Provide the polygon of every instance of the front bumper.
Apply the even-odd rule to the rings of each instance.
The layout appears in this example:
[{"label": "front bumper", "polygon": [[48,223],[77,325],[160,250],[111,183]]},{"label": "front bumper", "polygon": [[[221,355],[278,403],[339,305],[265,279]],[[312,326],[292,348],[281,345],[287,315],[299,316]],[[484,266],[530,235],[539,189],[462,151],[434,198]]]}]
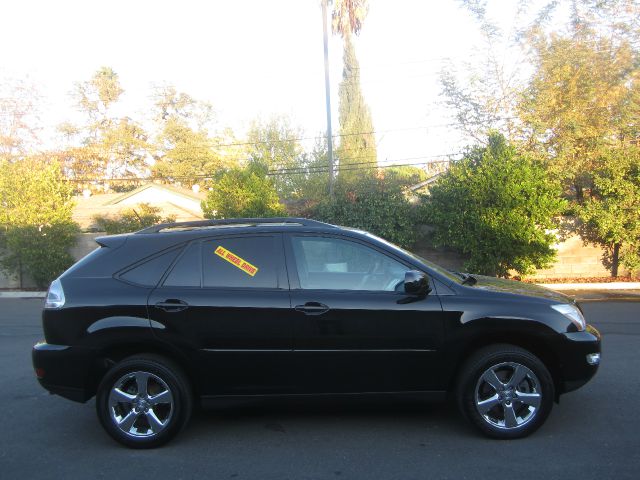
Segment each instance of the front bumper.
[{"label": "front bumper", "polygon": [[564,338],[564,343],[559,350],[563,352],[561,360],[562,380],[560,387],[561,393],[566,393],[578,389],[587,383],[597,372],[599,365],[599,355],[597,363],[593,363],[593,354],[601,354],[601,335],[597,329],[588,324],[584,331],[567,333],[563,334]]},{"label": "front bumper", "polygon": [[33,346],[32,353],[32,361],[39,383],[49,392],[77,402],[87,402],[95,393],[95,382],[92,373],[95,369],[96,361],[96,351],[93,349],[50,344],[42,342]]}]

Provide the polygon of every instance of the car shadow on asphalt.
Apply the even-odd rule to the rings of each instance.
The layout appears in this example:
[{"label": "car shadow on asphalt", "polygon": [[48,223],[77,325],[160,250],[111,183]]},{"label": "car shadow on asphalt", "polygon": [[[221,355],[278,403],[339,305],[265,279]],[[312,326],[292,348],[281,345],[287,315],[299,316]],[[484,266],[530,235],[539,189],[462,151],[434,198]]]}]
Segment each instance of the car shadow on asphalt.
[{"label": "car shadow on asphalt", "polygon": [[257,399],[229,402],[222,402],[206,409],[197,409],[187,431],[194,433],[209,430],[220,432],[227,430],[232,431],[236,428],[242,429],[261,425],[266,430],[281,433],[287,433],[288,425],[325,430],[334,428],[347,429],[351,428],[358,429],[373,425],[377,428],[383,425],[392,425],[395,431],[404,427],[415,429],[417,425],[430,429],[445,429],[454,434],[473,437],[474,433],[466,423],[454,405],[450,403],[433,403],[421,401],[400,399],[388,400],[361,398],[316,398],[288,399]]}]

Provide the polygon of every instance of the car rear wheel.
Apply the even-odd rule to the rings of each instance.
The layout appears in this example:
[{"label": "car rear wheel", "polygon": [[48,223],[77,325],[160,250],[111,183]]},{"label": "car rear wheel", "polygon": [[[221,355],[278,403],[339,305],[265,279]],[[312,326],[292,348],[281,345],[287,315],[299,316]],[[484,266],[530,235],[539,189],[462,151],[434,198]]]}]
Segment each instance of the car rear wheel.
[{"label": "car rear wheel", "polygon": [[122,444],[134,448],[150,448],[157,447],[167,442],[182,430],[190,418],[193,400],[187,379],[178,366],[163,357],[152,355],[140,355],[125,359],[112,368],[105,376],[98,388],[96,403],[97,412],[100,422],[109,435]]},{"label": "car rear wheel", "polygon": [[492,438],[509,439],[524,437],[532,433],[542,425],[551,411],[554,395],[554,386],[552,378],[544,363],[529,351],[513,345],[495,345],[477,351],[467,362],[460,373],[458,387],[458,399],[461,412],[481,431]]}]

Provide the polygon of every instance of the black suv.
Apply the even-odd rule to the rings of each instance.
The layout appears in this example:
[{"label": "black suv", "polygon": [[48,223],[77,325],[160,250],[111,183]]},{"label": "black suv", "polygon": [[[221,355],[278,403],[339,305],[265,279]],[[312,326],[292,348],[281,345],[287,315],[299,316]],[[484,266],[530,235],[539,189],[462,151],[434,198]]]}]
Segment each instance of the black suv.
[{"label": "black suv", "polygon": [[164,224],[130,234],[97,238],[100,247],[78,262],[51,284],[43,312],[45,342],[33,347],[33,363],[38,380],[48,391],[82,403],[95,396],[99,421],[114,439],[133,448],[155,447],[167,441],[185,427],[195,401],[205,404],[221,397],[411,393],[438,400],[453,392],[464,415],[485,434],[498,438],[518,438],[533,432],[544,422],[559,395],[584,385],[596,372],[600,358],[600,334],[585,322],[579,306],[567,296],[536,286],[501,279],[453,273],[366,232],[306,219],[277,218],[221,220]]}]

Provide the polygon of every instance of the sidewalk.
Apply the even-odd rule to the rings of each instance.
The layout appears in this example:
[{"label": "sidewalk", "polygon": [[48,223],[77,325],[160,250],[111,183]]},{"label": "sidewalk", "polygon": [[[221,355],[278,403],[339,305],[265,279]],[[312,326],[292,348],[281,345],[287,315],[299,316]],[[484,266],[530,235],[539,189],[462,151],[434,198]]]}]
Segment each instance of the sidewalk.
[{"label": "sidewalk", "polygon": [[17,291],[10,290],[12,291],[0,291],[0,299],[3,298],[46,298],[46,291]]},{"label": "sidewalk", "polygon": [[612,282],[608,283],[560,283],[556,284],[550,283],[545,284],[541,283],[536,284],[553,290],[563,291],[570,290],[576,291],[581,290],[600,290],[604,291],[619,290],[640,290],[640,282]]}]

